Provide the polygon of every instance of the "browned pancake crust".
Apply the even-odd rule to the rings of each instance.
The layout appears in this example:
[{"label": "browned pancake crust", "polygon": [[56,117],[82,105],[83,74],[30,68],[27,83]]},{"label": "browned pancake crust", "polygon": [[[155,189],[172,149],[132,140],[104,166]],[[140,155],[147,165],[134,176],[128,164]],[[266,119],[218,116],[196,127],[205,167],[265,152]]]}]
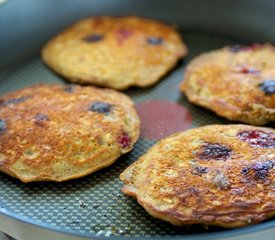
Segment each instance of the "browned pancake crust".
[{"label": "browned pancake crust", "polygon": [[[244,47],[237,50],[232,47],[226,47],[222,49],[203,54],[191,61],[186,70],[184,80],[181,85],[181,89],[186,95],[191,102],[207,108],[213,111],[217,114],[226,118],[255,125],[262,125],[275,120],[275,48],[268,44],[262,45],[255,44],[250,46]],[[269,88],[269,93],[262,90],[261,85],[267,80],[271,80],[273,87]]]},{"label": "browned pancake crust", "polygon": [[152,215],[175,225],[196,224],[216,225],[228,228],[237,227],[259,222],[275,215],[275,129],[255,127],[244,125],[210,125],[178,133],[160,141],[138,160],[124,171],[119,177],[126,183],[122,190],[125,194],[135,197],[142,206]]},{"label": "browned pancake crust", "polygon": [[122,154],[131,150],[139,135],[139,120],[130,98],[123,94],[112,90],[70,85],[45,85],[41,84],[28,87],[24,89],[15,91],[0,98],[0,171],[4,172],[25,182],[36,181],[62,181],[84,176],[111,164]]},{"label": "browned pancake crust", "polygon": [[131,86],[145,87],[154,84],[174,66],[179,59],[188,53],[185,45],[181,40],[180,36],[171,26],[155,21],[132,16],[122,17],[111,17],[103,16],[101,17],[90,17],[79,21],[69,27],[47,43],[42,52],[42,57],[45,63],[57,72],[73,82],[91,84],[110,87],[117,89],[125,89]]}]

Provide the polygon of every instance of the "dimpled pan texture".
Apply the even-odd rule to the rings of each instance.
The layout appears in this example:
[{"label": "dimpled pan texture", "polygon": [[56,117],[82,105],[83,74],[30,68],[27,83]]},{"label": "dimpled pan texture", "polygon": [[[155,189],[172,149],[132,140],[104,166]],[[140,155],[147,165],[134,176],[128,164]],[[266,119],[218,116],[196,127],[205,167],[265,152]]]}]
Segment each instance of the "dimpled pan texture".
[{"label": "dimpled pan texture", "polygon": [[120,176],[124,183],[123,192],[128,195],[135,197],[140,204],[153,216],[169,222],[175,225],[196,224],[215,225],[230,228],[242,226],[259,222],[275,215],[275,194],[274,190],[275,172],[275,133],[273,129],[243,125],[210,125],[177,133],[159,142],[153,147],[136,162],[126,169]]},{"label": "dimpled pan texture", "polygon": [[112,90],[57,84],[52,85],[38,84],[10,93],[0,98],[0,171],[4,172],[25,182],[36,181],[63,181],[84,176],[111,164],[121,155],[131,150],[139,135],[139,121],[132,102],[126,95]]},{"label": "dimpled pan texture", "polygon": [[192,60],[187,67],[185,74],[185,78],[181,85],[181,89],[186,95],[190,102],[200,105],[213,111],[217,114],[230,120],[234,120],[255,125],[263,125],[269,122],[275,121],[275,51],[274,47],[268,44],[253,44],[249,46],[237,46],[227,47],[202,54]]},{"label": "dimpled pan texture", "polygon": [[97,85],[118,89],[125,89],[131,86],[145,87],[154,84],[174,66],[180,58],[187,54],[187,49],[180,36],[171,26],[152,20],[131,16],[126,17],[91,17],[79,21],[65,30],[47,43],[42,52],[42,57],[45,63],[57,72],[73,82]]}]

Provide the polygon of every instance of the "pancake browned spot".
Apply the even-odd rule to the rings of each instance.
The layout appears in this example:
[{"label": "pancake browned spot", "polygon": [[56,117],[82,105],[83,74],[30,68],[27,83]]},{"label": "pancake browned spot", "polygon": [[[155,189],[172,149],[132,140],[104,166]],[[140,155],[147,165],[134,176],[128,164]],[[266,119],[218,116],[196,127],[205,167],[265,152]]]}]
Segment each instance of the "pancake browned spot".
[{"label": "pancake browned spot", "polygon": [[[2,106],[0,110],[0,171],[4,172],[25,182],[36,181],[63,181],[84,176],[111,164],[121,155],[131,150],[139,135],[139,120],[130,98],[123,94],[113,90],[90,87],[55,85],[45,85],[41,84],[28,87],[8,94],[2,97]],[[122,141],[121,136],[128,136]],[[27,98],[24,96],[32,96]]]},{"label": "pancake browned spot", "polygon": [[[178,226],[194,224],[214,225],[229,228],[243,226],[259,222],[275,215],[274,185],[275,177],[275,145],[265,145],[270,139],[274,139],[275,133],[274,129],[244,125],[210,125],[177,133],[160,141],[123,172],[120,177],[125,184],[122,190],[125,194],[135,197],[138,201],[151,215]],[[253,141],[247,141],[249,135]]]}]

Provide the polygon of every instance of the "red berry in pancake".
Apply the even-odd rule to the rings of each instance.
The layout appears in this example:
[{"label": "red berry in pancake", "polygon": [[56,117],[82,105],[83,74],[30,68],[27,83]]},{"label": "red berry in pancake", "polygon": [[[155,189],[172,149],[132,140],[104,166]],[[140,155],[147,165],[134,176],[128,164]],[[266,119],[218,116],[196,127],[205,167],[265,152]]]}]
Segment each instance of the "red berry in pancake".
[{"label": "red berry in pancake", "polygon": [[122,148],[128,148],[131,144],[131,138],[128,134],[124,132],[119,138],[118,141]]},{"label": "red berry in pancake", "polygon": [[256,130],[252,130],[254,131],[247,131],[239,132],[237,135],[241,140],[247,142],[251,145],[255,147],[270,148],[275,148],[275,135],[271,133],[269,133],[262,131]]}]

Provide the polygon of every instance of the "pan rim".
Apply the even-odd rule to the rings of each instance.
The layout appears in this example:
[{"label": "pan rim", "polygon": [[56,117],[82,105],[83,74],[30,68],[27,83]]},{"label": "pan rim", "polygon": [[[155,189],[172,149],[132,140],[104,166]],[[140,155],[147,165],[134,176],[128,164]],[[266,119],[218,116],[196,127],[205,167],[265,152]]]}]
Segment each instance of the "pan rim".
[{"label": "pan rim", "polygon": [[[28,217],[24,216],[20,216],[9,210],[5,208],[0,208],[0,214],[17,221],[27,224],[31,225],[37,228],[41,228],[45,230],[67,235],[71,235],[77,237],[87,238],[108,239],[127,239],[130,237],[119,235],[114,235],[108,236],[99,235],[91,233],[90,234],[86,233],[82,233],[70,230],[64,230],[54,226],[48,225],[50,224],[41,223]],[[259,233],[259,231],[267,230],[273,228],[275,229],[275,220],[270,220],[272,221],[268,221],[248,226],[241,228],[229,229],[222,232],[216,232],[196,234],[192,234],[192,238],[192,239],[197,240],[202,238],[206,240],[209,239],[218,239],[238,236],[243,235],[250,233]],[[180,236],[174,235],[172,236],[165,236],[165,239],[190,239],[191,235],[186,235]],[[135,236],[131,236],[131,238],[140,239],[163,239],[163,236],[155,237]]]}]

